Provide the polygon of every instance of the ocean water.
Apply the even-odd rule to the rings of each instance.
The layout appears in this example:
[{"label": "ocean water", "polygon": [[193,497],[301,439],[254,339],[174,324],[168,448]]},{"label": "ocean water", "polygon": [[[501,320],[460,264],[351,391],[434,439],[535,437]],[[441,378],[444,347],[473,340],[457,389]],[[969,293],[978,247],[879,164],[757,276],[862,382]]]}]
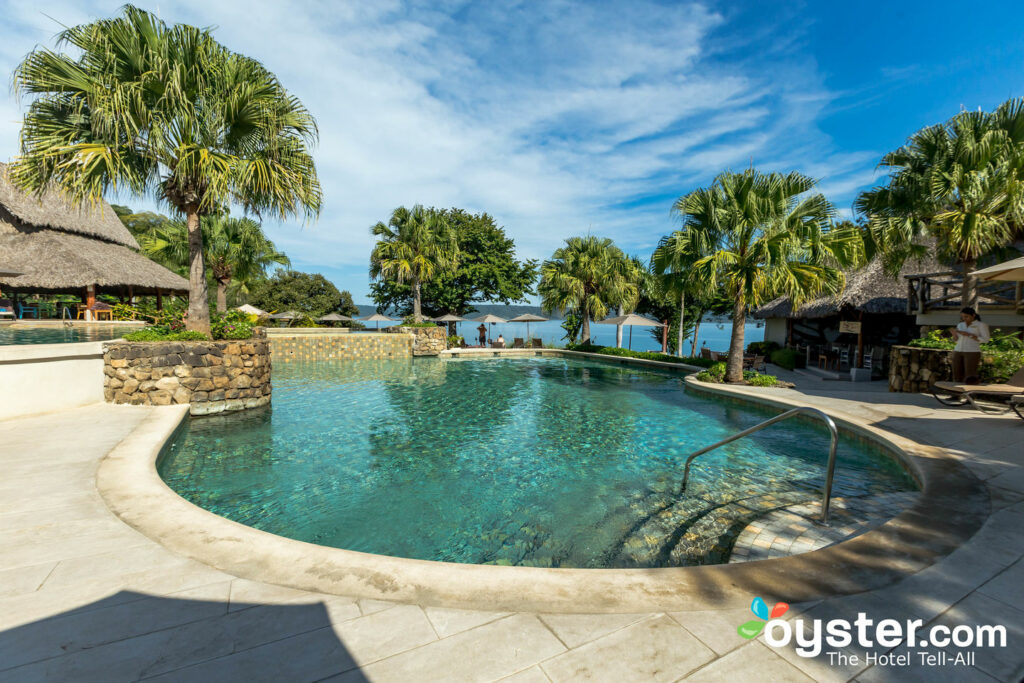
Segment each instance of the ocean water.
[{"label": "ocean water", "polygon": [[[372,553],[449,562],[554,567],[658,567],[726,562],[735,537],[749,522],[779,506],[820,501],[829,439],[822,427],[790,420],[696,459],[687,491],[679,492],[685,455],[767,418],[772,412],[686,393],[681,375],[604,363],[551,358],[477,360],[412,359],[361,362],[275,363],[273,406],[241,413],[191,419],[159,462],[160,474],[175,491],[199,506],[258,529],[312,543]],[[838,497],[861,497],[914,489],[914,483],[892,459],[869,446],[846,437],[841,441],[833,494]]]},{"label": "ocean water", "polygon": [[[731,323],[717,323],[703,322],[699,327],[697,334],[698,341],[697,348],[704,346],[716,351],[728,351],[732,329]],[[565,332],[561,325],[562,320],[550,320],[545,323],[530,323],[530,336],[540,338],[546,343],[565,345]],[[632,331],[632,349],[644,351],[661,351],[660,337],[656,341],[651,335],[651,330],[656,328],[635,326]],[[526,337],[527,329],[525,323],[489,324],[491,338],[496,339],[501,333],[509,346],[515,337]],[[616,327],[609,325],[591,324],[591,338],[596,345],[615,346]],[[744,326],[745,344],[764,340],[764,327],[757,327],[757,323],[749,323]],[[478,323],[468,322],[458,324],[458,333],[464,336],[468,344],[476,344]],[[630,342],[630,327],[623,327],[623,344],[625,348]],[[691,347],[692,335],[684,343],[684,353],[688,355]]]}]

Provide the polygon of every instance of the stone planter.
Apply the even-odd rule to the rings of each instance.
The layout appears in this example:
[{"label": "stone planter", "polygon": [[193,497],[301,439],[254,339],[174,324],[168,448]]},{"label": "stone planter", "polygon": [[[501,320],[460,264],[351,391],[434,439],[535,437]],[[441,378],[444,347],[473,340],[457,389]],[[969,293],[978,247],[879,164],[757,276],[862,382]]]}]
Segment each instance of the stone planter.
[{"label": "stone planter", "polygon": [[190,404],[190,414],[199,415],[254,408],[269,403],[271,398],[271,365],[269,347],[264,329],[256,328],[253,338],[244,340],[157,342],[111,342],[103,346],[104,397],[108,402],[137,405],[157,405]]},{"label": "stone planter", "polygon": [[928,392],[934,382],[950,380],[952,376],[950,360],[950,351],[944,350],[919,348],[906,346],[894,346],[891,350],[889,369],[889,392],[915,393]]},{"label": "stone planter", "polygon": [[413,334],[412,356],[436,356],[447,349],[447,327],[408,327],[400,326],[387,328],[390,333]]}]

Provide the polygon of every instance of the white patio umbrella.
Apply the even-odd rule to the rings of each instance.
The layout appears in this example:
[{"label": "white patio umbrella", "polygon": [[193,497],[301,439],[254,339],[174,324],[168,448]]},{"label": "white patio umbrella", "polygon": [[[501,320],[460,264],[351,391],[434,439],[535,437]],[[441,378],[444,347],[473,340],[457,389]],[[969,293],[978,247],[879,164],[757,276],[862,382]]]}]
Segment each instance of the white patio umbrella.
[{"label": "white patio umbrella", "polygon": [[371,321],[376,322],[376,329],[379,330],[379,322],[383,321],[392,322],[397,322],[397,320],[384,315],[378,313],[374,313],[374,314],[360,318],[357,320],[366,321]]},{"label": "white patio umbrella", "polygon": [[548,319],[537,315],[526,313],[511,319],[507,322],[518,323],[526,323],[527,327],[527,339],[530,339],[530,333],[529,324],[532,322],[546,322]]},{"label": "white patio umbrella", "polygon": [[663,323],[652,320],[642,316],[630,313],[631,314],[609,318],[600,321],[596,321],[596,324],[621,325],[630,325],[629,346],[631,350],[632,326],[647,326],[664,327]]},{"label": "white patio umbrella", "polygon": [[333,312],[320,317],[316,320],[319,322],[331,322],[352,321],[353,318],[339,314],[335,312]]},{"label": "white patio umbrella", "polygon": [[459,322],[467,321],[467,319],[450,313],[434,318],[429,319],[433,322],[444,323],[456,323],[456,335],[458,331],[457,326]]},{"label": "white patio umbrella", "polygon": [[244,304],[235,308],[238,310],[248,314],[262,316],[266,316],[267,312],[260,309],[259,308],[249,304]]},{"label": "white patio umbrella", "polygon": [[971,272],[972,275],[988,281],[996,280],[1001,281],[1024,281],[1024,257],[1020,257],[1009,261],[986,268]]},{"label": "white patio umbrella", "polygon": [[[470,319],[474,322],[478,322],[488,324],[506,323],[509,321],[498,316],[491,314],[486,314],[476,318]],[[488,332],[488,338],[491,336]]]}]

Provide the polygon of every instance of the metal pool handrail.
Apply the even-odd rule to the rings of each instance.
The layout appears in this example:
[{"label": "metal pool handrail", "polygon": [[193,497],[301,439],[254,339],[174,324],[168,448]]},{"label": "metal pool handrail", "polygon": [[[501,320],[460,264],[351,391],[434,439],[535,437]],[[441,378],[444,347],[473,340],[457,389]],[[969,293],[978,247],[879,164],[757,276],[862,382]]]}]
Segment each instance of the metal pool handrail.
[{"label": "metal pool handrail", "polygon": [[684,478],[680,489],[680,493],[685,491],[688,481],[692,461],[697,457],[719,447],[754,433],[762,429],[801,413],[810,414],[821,418],[829,429],[831,437],[825,485],[823,496],[821,523],[827,525],[829,521],[829,511],[838,442],[838,432],[834,422],[828,415],[819,409],[808,407],[799,407],[787,411],[754,426],[737,433],[712,445],[701,449],[689,455],[685,463]]}]

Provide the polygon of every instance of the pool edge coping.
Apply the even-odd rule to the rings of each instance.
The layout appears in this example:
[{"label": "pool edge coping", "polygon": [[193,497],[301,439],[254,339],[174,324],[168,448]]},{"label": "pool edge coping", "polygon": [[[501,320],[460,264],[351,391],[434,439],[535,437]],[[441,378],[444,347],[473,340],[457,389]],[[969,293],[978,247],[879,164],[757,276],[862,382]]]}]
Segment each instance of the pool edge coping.
[{"label": "pool edge coping", "polygon": [[[153,408],[153,413],[99,463],[95,486],[109,509],[127,524],[171,550],[241,578],[322,593],[434,606],[495,611],[610,613],[720,609],[747,606],[754,595],[793,603],[881,589],[926,568],[957,548],[980,528],[990,513],[989,498],[983,483],[942,448],[920,444],[833,409],[826,410],[843,428],[862,435],[894,453],[914,472],[923,490],[914,505],[876,529],[824,549],[783,558],[731,564],[647,569],[564,569],[458,564],[375,555],[311,544],[264,532],[232,521],[189,503],[168,487],[156,471],[157,460],[187,416],[187,406]],[[778,408],[807,404],[781,396],[753,395],[736,388],[710,385],[687,378],[687,388]],[[959,503],[961,509],[950,509],[950,500]]]}]

